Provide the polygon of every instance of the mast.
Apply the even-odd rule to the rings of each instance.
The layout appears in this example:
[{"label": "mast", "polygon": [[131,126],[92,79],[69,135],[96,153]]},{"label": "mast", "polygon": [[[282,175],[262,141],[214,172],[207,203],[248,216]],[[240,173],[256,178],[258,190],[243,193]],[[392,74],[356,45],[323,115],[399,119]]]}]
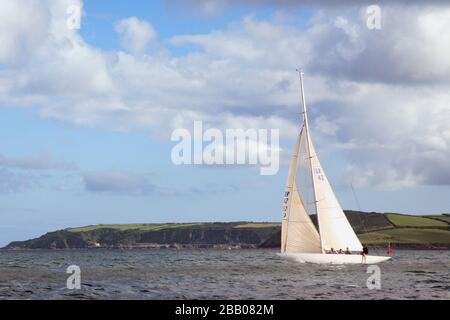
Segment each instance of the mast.
[{"label": "mast", "polygon": [[302,113],[303,117],[305,135],[306,139],[306,143],[307,155],[309,159],[309,164],[312,183],[314,199],[314,204],[316,211],[317,222],[318,230],[320,238],[320,243],[322,252],[324,251],[322,237],[321,235],[319,219],[318,204],[316,193],[316,189],[315,185],[313,169],[312,164],[311,145],[309,129],[306,106],[304,90],[303,77],[304,74],[302,69],[296,69],[299,72],[301,91]]}]

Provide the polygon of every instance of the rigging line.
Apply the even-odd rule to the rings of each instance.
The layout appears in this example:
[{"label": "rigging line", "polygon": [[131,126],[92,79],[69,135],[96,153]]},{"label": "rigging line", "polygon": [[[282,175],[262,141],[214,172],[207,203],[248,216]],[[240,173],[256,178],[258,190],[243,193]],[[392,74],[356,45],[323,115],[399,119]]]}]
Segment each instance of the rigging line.
[{"label": "rigging line", "polygon": [[[356,202],[358,207],[358,210],[362,213],[363,211],[358,198],[354,189],[353,184],[354,183],[350,183],[351,189]],[[368,230],[364,221],[366,218],[367,217],[362,218],[360,214],[359,218],[361,225],[362,223],[363,232],[366,233],[368,232]],[[381,249],[379,246],[375,246],[372,248],[376,250]]]},{"label": "rigging line", "polygon": [[[357,205],[358,209],[362,215],[362,209],[360,203],[358,199],[355,191],[353,185],[353,183],[350,183],[350,186],[354,197]],[[364,219],[359,214],[359,219],[363,229],[364,233],[368,231],[367,230],[365,226]]]}]

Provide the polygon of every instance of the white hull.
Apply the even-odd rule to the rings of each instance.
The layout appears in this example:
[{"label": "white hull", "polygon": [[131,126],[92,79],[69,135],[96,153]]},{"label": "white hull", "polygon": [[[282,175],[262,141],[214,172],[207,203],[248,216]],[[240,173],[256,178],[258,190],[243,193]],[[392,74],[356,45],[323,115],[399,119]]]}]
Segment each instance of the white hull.
[{"label": "white hull", "polygon": [[367,255],[364,261],[362,255],[357,254],[347,255],[343,254],[339,254],[301,253],[287,253],[281,254],[280,252],[279,256],[302,263],[330,264],[375,264],[383,262],[391,259],[391,257],[381,256],[375,256]]}]

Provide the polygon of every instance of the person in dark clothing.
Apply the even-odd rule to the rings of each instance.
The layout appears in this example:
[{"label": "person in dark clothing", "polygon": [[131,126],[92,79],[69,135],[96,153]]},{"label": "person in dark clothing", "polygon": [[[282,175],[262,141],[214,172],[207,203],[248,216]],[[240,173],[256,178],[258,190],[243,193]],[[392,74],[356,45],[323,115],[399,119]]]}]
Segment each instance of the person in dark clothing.
[{"label": "person in dark clothing", "polygon": [[368,247],[364,245],[363,246],[363,253],[366,255],[370,254],[369,253]]},{"label": "person in dark clothing", "polygon": [[346,254],[352,254],[348,247],[347,246],[345,253]]},{"label": "person in dark clothing", "polygon": [[361,253],[362,257],[362,263],[365,263],[366,261],[366,255],[368,255],[369,251],[367,246],[363,244],[363,249]]}]

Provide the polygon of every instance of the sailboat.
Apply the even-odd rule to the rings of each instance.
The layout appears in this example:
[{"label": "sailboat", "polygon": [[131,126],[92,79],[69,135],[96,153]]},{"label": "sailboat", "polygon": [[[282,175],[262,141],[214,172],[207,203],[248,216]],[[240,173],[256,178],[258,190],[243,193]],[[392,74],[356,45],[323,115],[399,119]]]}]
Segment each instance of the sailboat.
[{"label": "sailboat", "polygon": [[[306,108],[303,80],[303,71],[299,71],[300,78],[302,110],[302,127],[297,137],[289,168],[283,203],[282,215],[281,250],[279,255],[302,263],[306,262],[324,264],[374,264],[389,260],[390,257],[367,255],[362,255],[363,246],[346,217],[336,197],[321,165],[311,139]],[[331,254],[330,252],[341,250],[350,254]],[[310,216],[314,214],[317,218],[317,228]]]}]

